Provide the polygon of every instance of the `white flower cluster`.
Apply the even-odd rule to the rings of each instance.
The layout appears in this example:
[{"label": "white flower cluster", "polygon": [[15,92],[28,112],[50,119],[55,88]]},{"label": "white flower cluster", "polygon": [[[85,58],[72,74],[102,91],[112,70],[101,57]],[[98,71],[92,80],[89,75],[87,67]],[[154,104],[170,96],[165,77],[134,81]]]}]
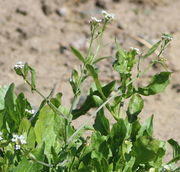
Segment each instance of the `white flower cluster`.
[{"label": "white flower cluster", "polygon": [[90,23],[95,23],[93,24],[102,23],[105,19],[105,21],[109,21],[114,19],[115,17],[115,15],[107,12],[104,10],[100,13],[102,13],[104,17],[104,19],[98,19],[95,17],[91,17]]},{"label": "white flower cluster", "polygon": [[170,35],[165,33],[160,37],[163,39],[169,41],[170,41],[174,38]]},{"label": "white flower cluster", "polygon": [[104,10],[103,9],[102,13],[104,16],[106,20],[113,20],[115,17],[115,15],[111,13],[109,13]]},{"label": "white flower cluster", "polygon": [[14,67],[16,69],[20,69],[24,68],[24,63],[20,61],[18,62],[17,63]]},{"label": "white flower cluster", "polygon": [[2,136],[2,132],[0,132],[0,141],[3,140]]},{"label": "white flower cluster", "polygon": [[89,22],[100,23],[102,22],[102,19],[98,19],[95,17],[91,17],[91,21]]},{"label": "white flower cluster", "polygon": [[164,165],[164,169],[169,170],[171,170],[171,167],[168,165]]},{"label": "white flower cluster", "polygon": [[17,150],[19,150],[21,147],[21,145],[26,144],[26,141],[24,136],[22,135],[19,136],[15,134],[13,134],[13,139],[12,137],[11,141],[16,143],[15,148]]},{"label": "white flower cluster", "polygon": [[34,109],[30,110],[29,109],[25,109],[25,112],[27,112],[31,114],[34,114],[35,112],[35,110]]},{"label": "white flower cluster", "polygon": [[131,51],[135,51],[138,55],[141,54],[140,50],[138,48],[130,47]]}]

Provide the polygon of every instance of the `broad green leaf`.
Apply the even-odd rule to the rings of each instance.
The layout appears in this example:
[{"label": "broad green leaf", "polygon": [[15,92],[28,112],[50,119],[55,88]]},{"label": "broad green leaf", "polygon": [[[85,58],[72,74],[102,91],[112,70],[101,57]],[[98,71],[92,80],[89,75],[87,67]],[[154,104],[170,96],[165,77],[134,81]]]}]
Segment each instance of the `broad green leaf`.
[{"label": "broad green leaf", "polygon": [[178,142],[174,141],[176,140],[170,139],[169,138],[168,142],[171,146],[173,149],[173,158],[177,157],[175,156],[180,156],[180,144],[179,146]]},{"label": "broad green leaf", "polygon": [[101,106],[103,104],[103,100],[98,96],[97,95],[93,95],[92,98],[96,106],[97,107]]},{"label": "broad green leaf", "polygon": [[36,114],[31,120],[32,127],[33,126],[35,126],[37,119],[38,121],[39,114],[42,108],[46,105],[47,101],[45,100],[43,100],[40,105]]},{"label": "broad green leaf", "polygon": [[5,101],[5,107],[4,120],[6,120],[6,128],[11,132],[12,132],[16,129],[18,129],[15,127],[18,127],[20,121],[19,116],[15,110],[15,102],[14,87],[15,87],[14,84],[11,84],[9,87],[8,91],[7,91],[4,99]]},{"label": "broad green leaf", "polygon": [[135,157],[132,156],[130,160],[127,162],[126,163],[125,167],[122,172],[134,172],[132,171],[133,167],[133,166],[135,162]]},{"label": "broad green leaf", "polygon": [[133,152],[133,156],[135,156],[136,160],[135,164],[136,168],[139,164],[143,164],[148,163],[153,165],[160,166],[162,165],[162,158],[164,157],[165,153],[165,142],[160,141],[152,138],[153,137],[147,136],[142,136],[138,138],[134,144],[132,152]]},{"label": "broad green leaf", "polygon": [[92,149],[91,158],[94,159],[98,159],[99,161],[103,159],[104,158],[106,158],[107,160],[108,156],[112,156],[111,155],[108,142],[107,141],[107,137],[105,136],[103,136],[99,133],[101,132],[95,132],[92,134],[91,141]]},{"label": "broad green leaf", "polygon": [[[57,146],[63,144],[62,140],[58,142],[57,141],[57,136],[58,138],[57,132],[63,134],[64,133],[64,129],[63,131],[62,128],[64,125],[61,123],[59,123],[59,118],[61,118],[61,117],[54,113],[49,106],[45,106],[40,112],[39,117],[37,121],[34,129],[36,137],[37,143],[40,144],[45,143],[45,151],[44,151],[48,158],[49,159],[51,155],[51,147],[56,145]],[[59,130],[57,131],[57,127],[59,127]],[[61,119],[60,120],[61,122]]]},{"label": "broad green leaf", "polygon": [[162,72],[153,76],[150,82],[151,83],[146,86],[147,87],[138,88],[138,91],[137,92],[142,95],[146,96],[153,95],[158,93],[163,92],[169,83],[170,78],[171,74],[171,72]]},{"label": "broad green leaf", "polygon": [[144,131],[145,132],[150,136],[154,135],[153,134],[153,120],[154,116],[152,115],[151,117],[146,120],[140,129],[137,136],[135,137],[138,138],[144,135]]},{"label": "broad green leaf", "polygon": [[27,139],[27,146],[29,149],[33,149],[35,145],[36,141],[36,137],[35,132],[33,127],[31,127],[28,132]]},{"label": "broad green leaf", "polygon": [[152,46],[144,56],[141,57],[145,58],[148,57],[154,53],[157,49],[161,43],[161,41],[158,41],[157,43]]},{"label": "broad green leaf", "polygon": [[[96,90],[94,91],[88,95],[85,101],[80,108],[76,109],[72,111],[73,119],[75,119],[82,115],[84,115],[86,113],[92,108],[98,107],[93,98],[94,94],[95,95],[99,97],[101,97],[100,93]],[[102,90],[105,96],[108,97],[114,89],[115,85],[115,83],[117,82],[113,81],[111,82],[106,85],[102,87]]]},{"label": "broad green leaf", "polygon": [[19,133],[23,133],[26,132],[26,134],[29,130],[31,126],[31,125],[30,121],[26,118],[23,118],[20,123],[19,128]]},{"label": "broad green leaf", "polygon": [[119,148],[119,146],[121,146],[126,136],[127,130],[125,123],[123,119],[119,119],[113,126],[110,133],[110,137],[111,149],[114,156],[115,156],[116,152]]},{"label": "broad green leaf", "polygon": [[62,93],[57,93],[55,97],[51,98],[51,100],[50,100],[53,105],[58,108],[61,104]]},{"label": "broad green leaf", "polygon": [[137,120],[135,121],[130,125],[132,125],[131,132],[131,139],[133,142],[136,141],[136,138],[141,127],[141,125],[139,121]]},{"label": "broad green leaf", "polygon": [[136,120],[138,115],[142,110],[144,105],[144,101],[143,100],[139,94],[134,94],[131,98],[129,102],[127,113],[129,122],[131,122],[131,123],[135,121]]},{"label": "broad green leaf", "polygon": [[97,114],[95,120],[95,122],[93,126],[95,130],[99,131],[102,135],[108,135],[110,130],[109,120],[105,117],[103,110],[100,110]]},{"label": "broad green leaf", "polygon": [[4,109],[4,100],[7,90],[9,89],[9,85],[3,85],[5,86],[1,86],[0,89],[0,110]]},{"label": "broad green leaf", "polygon": [[73,47],[71,47],[71,50],[76,57],[82,62],[84,63],[82,64],[85,64],[85,60],[81,53],[75,48]]},{"label": "broad green leaf", "polygon": [[[16,109],[18,117],[18,118],[21,122],[22,118],[26,115],[25,114],[27,115],[27,113],[26,113],[25,112],[26,109],[32,109],[30,104],[24,96],[24,95],[25,94],[21,93],[17,96],[16,103]],[[28,117],[30,118],[32,115],[29,115]]]},{"label": "broad green leaf", "polygon": [[[42,170],[43,166],[42,164],[38,163],[34,160],[35,161],[31,160],[28,160],[28,157],[27,160],[24,156],[22,162],[21,160],[17,167],[13,169],[13,172],[38,172]],[[32,153],[33,160],[34,158],[38,161],[39,161],[43,162],[44,158],[44,144],[42,144],[42,146],[36,148],[36,150],[33,150],[33,155]]]}]

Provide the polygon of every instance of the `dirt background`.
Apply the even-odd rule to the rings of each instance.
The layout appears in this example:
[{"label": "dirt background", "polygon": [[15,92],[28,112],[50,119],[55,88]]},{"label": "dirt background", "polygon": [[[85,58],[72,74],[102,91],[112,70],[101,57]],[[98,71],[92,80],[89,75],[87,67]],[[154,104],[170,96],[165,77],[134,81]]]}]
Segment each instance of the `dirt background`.
[{"label": "dirt background", "polygon": [[[145,108],[142,114],[144,119],[153,114],[155,115],[155,135],[161,139],[166,139],[174,138],[180,142],[180,59],[180,0],[103,0],[16,0],[0,0],[0,85],[8,84],[14,82],[17,87],[17,92],[23,91],[31,102],[33,106],[38,106],[41,99],[38,95],[33,95],[21,78],[17,76],[13,70],[13,66],[19,61],[27,62],[37,70],[37,81],[38,87],[44,95],[48,95],[55,83],[56,85],[56,92],[62,92],[64,105],[69,106],[72,95],[71,87],[68,82],[73,68],[78,68],[79,62],[72,54],[69,49],[71,45],[85,52],[88,46],[89,30],[89,21],[91,16],[99,16],[102,9],[115,14],[115,20],[108,28],[105,34],[103,43],[102,54],[107,55],[114,54],[114,39],[116,36],[122,47],[127,49],[130,47],[137,47],[146,52],[147,47],[142,45],[136,38],[139,37],[148,42],[153,43],[157,41],[164,32],[172,33],[174,38],[170,46],[164,55],[168,60],[169,69],[174,72],[170,84],[164,93],[149,98],[145,98]],[[111,71],[111,61],[105,61],[99,66],[102,71],[101,81],[105,83],[113,79],[117,79],[117,75]],[[158,66],[155,66],[150,73],[144,76],[139,82],[147,81],[152,74],[160,70]],[[83,118],[76,123],[76,126],[82,123]]]}]

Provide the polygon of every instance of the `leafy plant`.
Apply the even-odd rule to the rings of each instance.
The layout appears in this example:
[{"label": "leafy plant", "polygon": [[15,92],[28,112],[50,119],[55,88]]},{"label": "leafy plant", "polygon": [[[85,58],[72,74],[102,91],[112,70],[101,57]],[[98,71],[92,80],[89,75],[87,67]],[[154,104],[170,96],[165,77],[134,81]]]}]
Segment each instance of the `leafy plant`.
[{"label": "leafy plant", "polygon": [[[64,107],[61,101],[62,93],[58,93],[52,97],[52,93],[46,98],[37,88],[35,70],[26,63],[19,62],[14,68],[17,74],[21,76],[30,87],[34,91],[44,99],[36,113],[22,92],[16,96],[14,92],[15,87],[14,84],[0,88],[0,171],[7,172],[37,172],[41,171],[46,172],[85,172],[147,172],[161,172],[180,171],[176,164],[180,159],[180,145],[172,139],[168,140],[173,149],[173,157],[169,162],[165,163],[163,159],[167,150],[166,146],[167,142],[156,139],[153,135],[153,115],[142,124],[140,122],[140,114],[144,106],[143,96],[148,96],[157,94],[165,90],[170,81],[171,72],[167,70],[164,60],[161,56],[163,52],[168,45],[172,38],[170,35],[164,34],[161,39],[145,54],[140,53],[138,49],[132,48],[127,51],[119,47],[116,41],[116,47],[117,51],[115,57],[116,59],[112,65],[114,69],[119,75],[119,80],[114,80],[103,85],[99,79],[99,75],[96,64],[108,57],[100,57],[98,55],[101,45],[103,34],[107,26],[114,17],[113,15],[103,11],[103,19],[92,18],[90,22],[91,36],[90,45],[86,55],[83,54],[73,47],[71,49],[74,55],[80,60],[82,64],[79,71],[73,69],[70,81],[74,95],[71,106],[68,108]],[[135,82],[151,68],[151,66],[158,63],[162,65],[162,72],[155,74],[146,86],[142,87],[136,86]],[[80,107],[77,105],[82,92],[81,87],[89,76],[93,79],[93,83],[90,87],[85,100]],[[155,52],[159,48],[159,55],[154,59],[150,63],[142,72],[139,68],[139,61],[147,58]],[[72,124],[72,121],[85,114],[94,108],[93,112],[79,128],[75,129]],[[116,122],[111,125],[106,115],[109,112]],[[92,131],[92,135],[85,137],[83,133],[88,130]],[[88,122],[95,117],[94,125],[89,127]],[[96,49],[94,49],[94,45],[97,41]],[[127,103],[127,108],[123,105]]]}]

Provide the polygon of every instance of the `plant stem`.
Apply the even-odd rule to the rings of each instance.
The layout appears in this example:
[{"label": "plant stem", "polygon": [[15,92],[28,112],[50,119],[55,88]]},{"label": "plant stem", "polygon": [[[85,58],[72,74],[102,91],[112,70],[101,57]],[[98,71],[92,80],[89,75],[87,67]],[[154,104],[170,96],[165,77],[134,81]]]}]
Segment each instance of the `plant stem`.
[{"label": "plant stem", "polygon": [[[40,92],[36,89],[32,90],[34,91],[43,98],[51,109],[57,114],[63,117],[64,119],[69,120],[66,116],[59,111],[49,100],[50,99],[48,99]],[[30,82],[26,79],[24,77],[25,82],[32,88],[32,86]]]},{"label": "plant stem", "polygon": [[102,104],[89,118],[85,120],[81,126],[72,134],[74,135],[70,135],[72,136],[68,139],[67,144],[69,144],[72,140],[79,132],[85,125],[89,123],[92,118],[96,115],[98,111],[102,109],[106,104],[116,96],[118,95],[118,92],[117,92],[113,95]]}]

